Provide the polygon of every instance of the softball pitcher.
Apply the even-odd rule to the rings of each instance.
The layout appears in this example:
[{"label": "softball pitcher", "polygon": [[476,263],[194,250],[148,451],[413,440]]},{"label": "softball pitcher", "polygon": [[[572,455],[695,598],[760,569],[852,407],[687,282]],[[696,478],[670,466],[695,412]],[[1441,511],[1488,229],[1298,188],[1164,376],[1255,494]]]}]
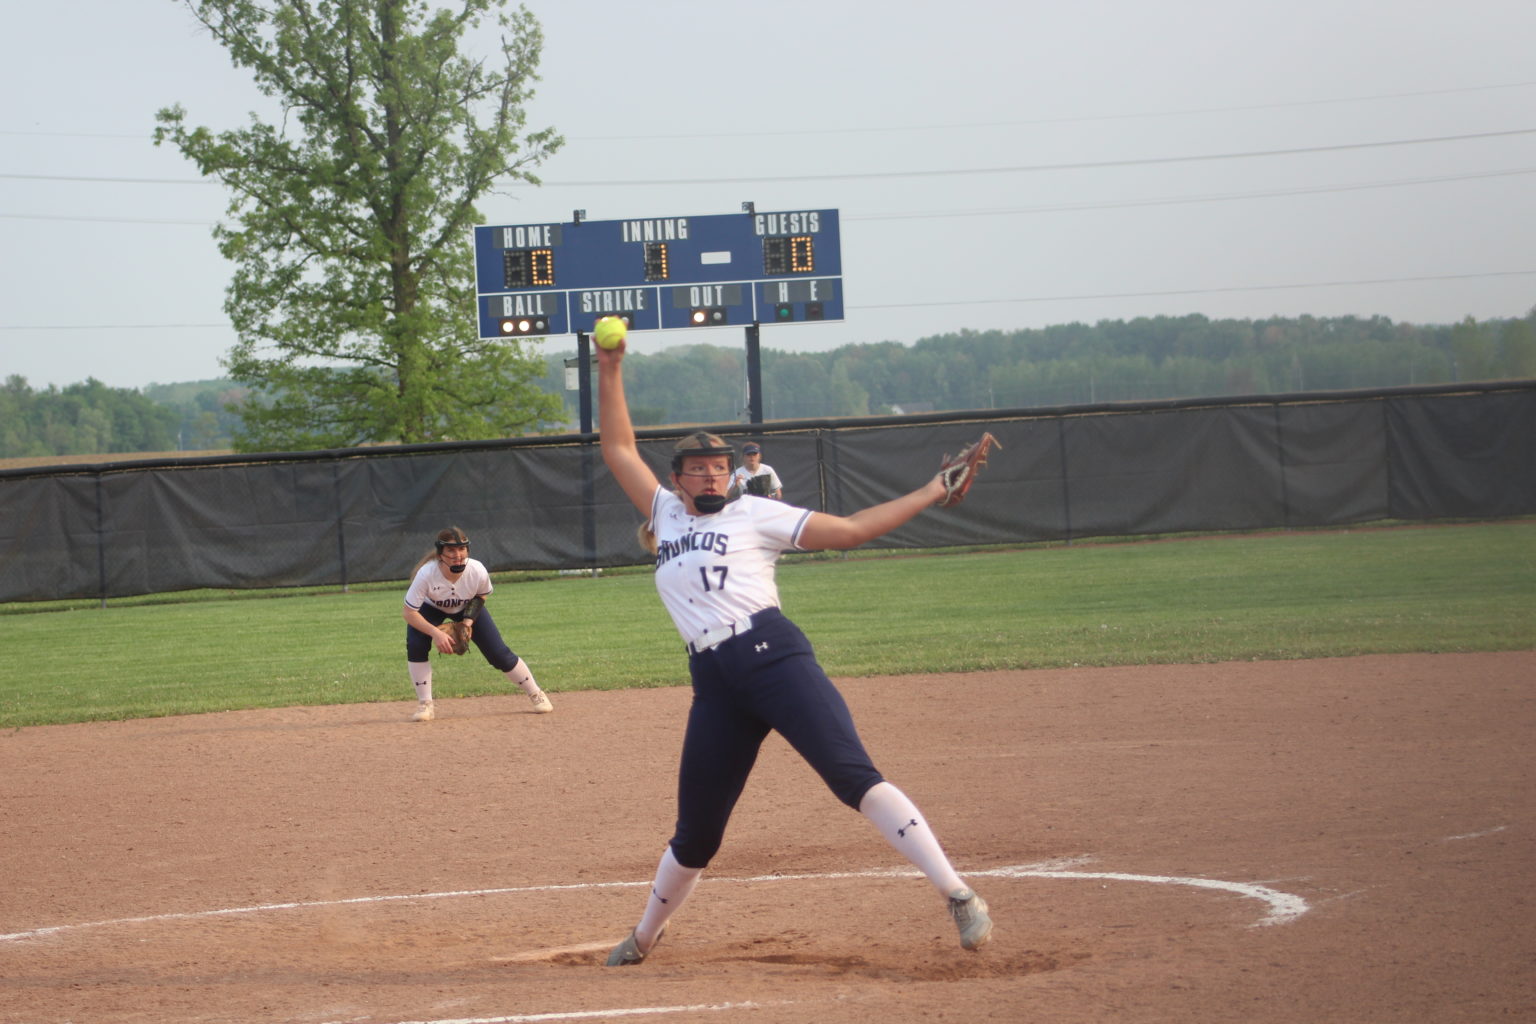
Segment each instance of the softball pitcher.
[{"label": "softball pitcher", "polygon": [[441,627],[446,620],[460,621],[470,626],[470,640],[490,664],[530,697],[535,713],[553,712],[552,702],[541,689],[526,664],[507,646],[483,601],[493,590],[489,572],[481,562],[468,556],[470,540],[461,528],[449,527],[436,534],[433,547],[418,564],[404,599],[403,616],[407,624],[406,647],[409,674],[420,705],[411,720],[423,722],[435,719],[432,666],[429,657],[433,647],[445,655],[454,651],[453,639]]},{"label": "softball pitcher", "polygon": [[987,941],[993,928],[986,902],[959,877],[915,803],[877,772],[858,735],[847,705],[817,661],[807,637],[779,610],[774,564],[782,551],[853,548],[900,526],[945,497],[946,485],[937,477],[907,495],[842,518],[751,495],[727,502],[733,450],[716,436],[701,432],[679,442],[672,461],[669,487],[662,486],[638,450],[622,383],[623,344],[612,350],[598,350],[601,447],[606,465],[654,533],[657,591],[687,647],[693,694],[681,757],[676,831],[663,852],[643,915],[631,933],[610,952],[608,966],[635,965],[645,960],[721,845],[726,826],[768,732],[777,730],[814,769],[838,798],[870,820],[892,846],[925,874],[947,903],[963,948],[974,951]]}]

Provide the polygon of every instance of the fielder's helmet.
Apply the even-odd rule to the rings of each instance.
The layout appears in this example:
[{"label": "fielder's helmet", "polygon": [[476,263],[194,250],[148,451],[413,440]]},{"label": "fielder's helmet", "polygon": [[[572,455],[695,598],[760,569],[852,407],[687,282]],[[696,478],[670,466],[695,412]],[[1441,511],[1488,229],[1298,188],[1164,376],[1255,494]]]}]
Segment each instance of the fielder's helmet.
[{"label": "fielder's helmet", "polygon": [[452,526],[441,531],[436,535],[435,542],[436,550],[440,555],[444,548],[451,545],[456,546],[461,545],[467,547],[471,544],[466,533],[460,527]]}]

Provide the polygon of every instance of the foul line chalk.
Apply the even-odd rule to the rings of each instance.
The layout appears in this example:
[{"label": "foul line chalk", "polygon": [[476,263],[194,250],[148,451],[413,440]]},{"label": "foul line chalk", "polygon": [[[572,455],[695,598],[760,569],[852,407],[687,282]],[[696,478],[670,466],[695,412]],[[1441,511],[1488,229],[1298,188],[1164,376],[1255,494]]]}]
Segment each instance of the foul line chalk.
[{"label": "foul line chalk", "polygon": [[735,1010],[760,1008],[766,1005],[786,1005],[782,1003],[765,1004],[744,1002],[740,1003],[707,1004],[660,1007],[643,1007],[590,1011],[555,1012],[475,1018],[461,1018],[395,1022],[395,1024],[530,1024],[534,1022],[577,1020],[587,1019]]},{"label": "foul line chalk", "polygon": [[[526,886],[433,893],[383,895],[324,901],[284,903],[128,918],[47,927],[0,935],[0,942],[13,942],[91,928],[229,916],[284,910],[419,900],[427,900],[526,893],[650,887],[650,880]],[[963,872],[972,877],[1080,879],[1170,884],[1227,891],[1266,903],[1269,912],[1255,926],[1288,923],[1311,909],[1303,898],[1259,885],[1200,878],[1066,870],[1086,859],[1073,859]],[[706,885],[870,878],[920,878],[922,873],[909,869],[876,869],[841,873],[775,874],[742,878],[703,878]]]}]

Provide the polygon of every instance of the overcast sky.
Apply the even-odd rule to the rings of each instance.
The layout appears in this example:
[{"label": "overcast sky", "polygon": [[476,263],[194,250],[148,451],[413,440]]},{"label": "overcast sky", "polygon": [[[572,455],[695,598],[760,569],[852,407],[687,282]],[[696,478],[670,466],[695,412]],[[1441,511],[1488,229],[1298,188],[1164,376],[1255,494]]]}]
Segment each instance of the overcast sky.
[{"label": "overcast sky", "polygon": [[[554,126],[569,142],[540,172],[545,186],[514,188],[480,203],[486,224],[568,221],[576,208],[593,220],[731,214],[749,200],[760,210],[840,210],[846,321],[763,328],[764,347],[815,351],[855,342],[913,341],[932,334],[1194,313],[1220,317],[1377,315],[1420,324],[1521,316],[1536,306],[1536,93],[1534,0],[984,0],[776,0],[767,4],[717,0],[529,0],[547,39],[530,127]],[[0,182],[0,378],[19,373],[36,389],[94,378],[119,388],[217,377],[234,338],[221,309],[230,271],[209,237],[227,199],[175,150],[150,144],[156,110],[181,102],[191,124],[226,130],[272,108],[177,0],[60,0],[8,7],[0,47]],[[636,335],[640,352],[683,342],[742,343],[740,328]],[[489,33],[470,46],[492,56]]]}]

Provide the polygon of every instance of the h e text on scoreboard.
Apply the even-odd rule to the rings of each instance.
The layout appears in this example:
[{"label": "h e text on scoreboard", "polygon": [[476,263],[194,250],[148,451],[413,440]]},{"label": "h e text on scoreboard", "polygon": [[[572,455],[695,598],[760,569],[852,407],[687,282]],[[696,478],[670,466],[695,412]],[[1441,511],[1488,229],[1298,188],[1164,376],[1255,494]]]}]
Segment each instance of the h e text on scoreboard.
[{"label": "h e text on scoreboard", "polygon": [[475,227],[474,240],[479,336],[485,338],[591,332],[597,319],[612,314],[626,317],[631,331],[843,320],[843,299],[839,218],[836,209],[680,217]]}]

